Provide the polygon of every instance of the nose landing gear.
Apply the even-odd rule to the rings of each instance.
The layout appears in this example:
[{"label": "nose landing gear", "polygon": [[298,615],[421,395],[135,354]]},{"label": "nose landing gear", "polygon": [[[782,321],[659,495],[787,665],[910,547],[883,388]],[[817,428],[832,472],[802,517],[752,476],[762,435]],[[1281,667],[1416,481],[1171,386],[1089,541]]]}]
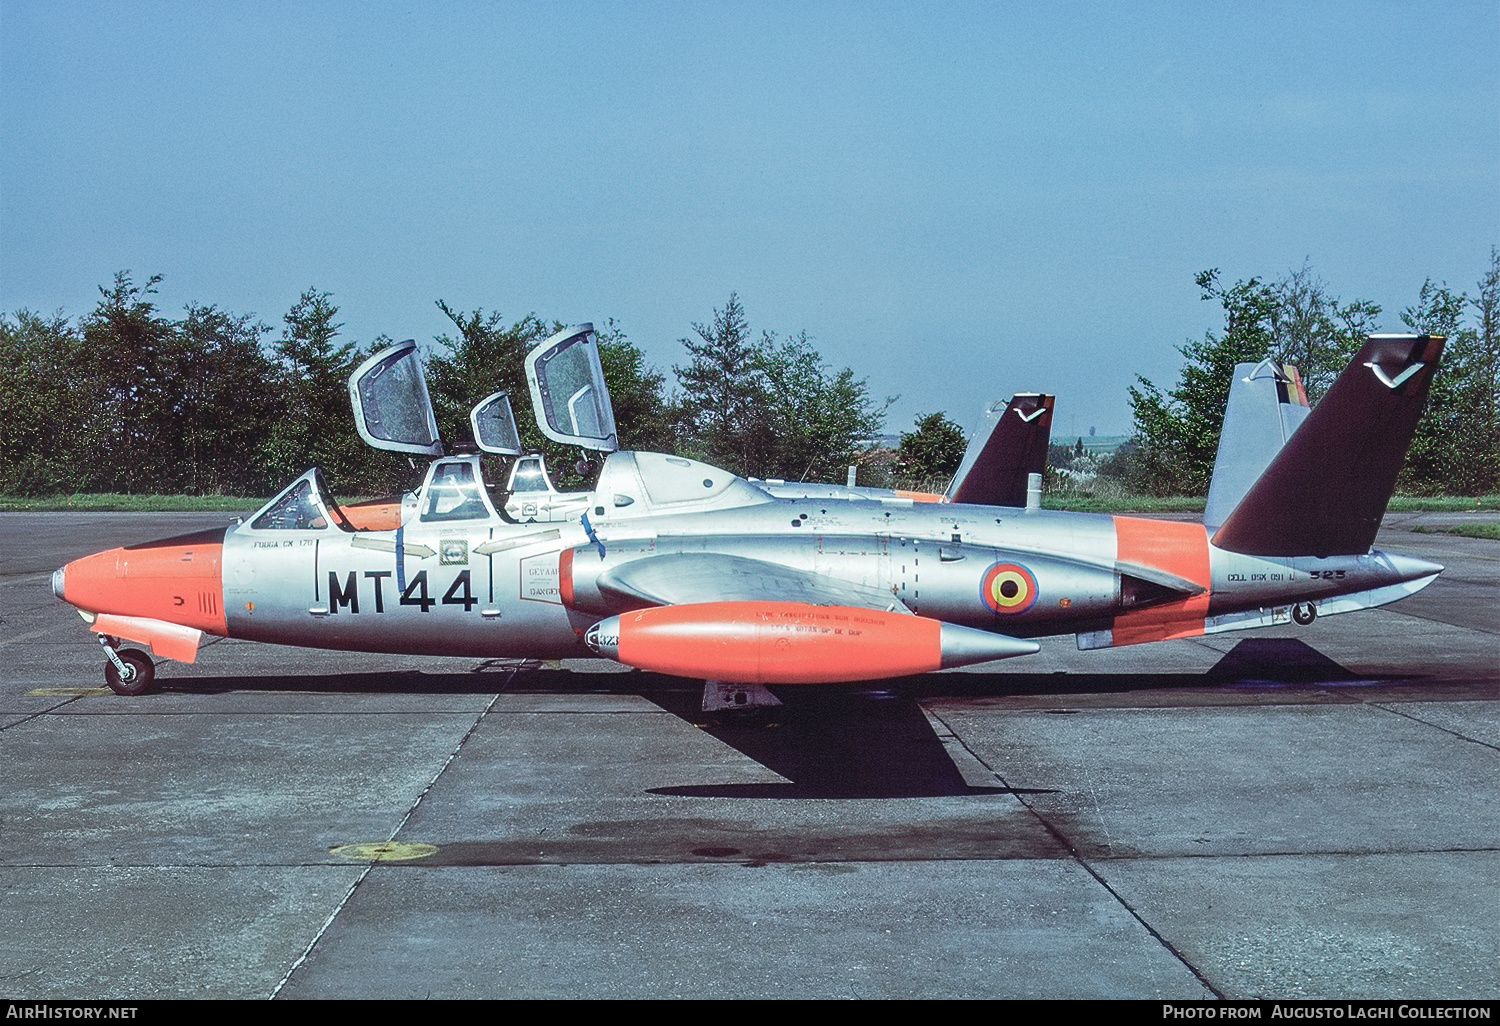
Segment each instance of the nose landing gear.
[{"label": "nose landing gear", "polygon": [[1317,618],[1317,606],[1311,602],[1301,602],[1293,605],[1291,611],[1291,616],[1294,622],[1301,626],[1308,626]]},{"label": "nose landing gear", "polygon": [[119,649],[119,640],[102,634],[100,640],[106,656],[105,677],[107,685],[117,694],[123,696],[138,696],[149,692],[154,680],[154,661],[144,652],[137,649]]}]

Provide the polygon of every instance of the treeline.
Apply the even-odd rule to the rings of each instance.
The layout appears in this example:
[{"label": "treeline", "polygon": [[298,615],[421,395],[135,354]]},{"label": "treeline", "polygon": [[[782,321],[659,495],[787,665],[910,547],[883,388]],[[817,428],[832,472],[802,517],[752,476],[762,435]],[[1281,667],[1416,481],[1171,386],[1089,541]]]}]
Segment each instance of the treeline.
[{"label": "treeline", "polygon": [[[159,275],[139,284],[122,271],[86,315],[0,314],[0,493],[31,496],[84,492],[268,495],[311,466],[320,466],[340,494],[380,494],[411,487],[422,468],[363,445],[355,430],[345,384],[353,368],[391,338],[347,339],[331,294],[310,288],[282,318],[279,328],[211,305],[190,304],[174,319],[154,302]],[[964,431],[942,412],[920,417],[894,452],[873,447],[891,400],[877,400],[850,368],[830,369],[805,332],[785,337],[752,329],[740,299],[735,294],[681,342],[689,359],[668,374],[653,367],[613,320],[598,327],[601,353],[622,447],[690,455],[746,476],[841,482],[849,464],[860,464],[860,484],[942,491],[964,452]],[[1179,347],[1186,363],[1171,389],[1142,378],[1129,390],[1136,436],[1096,470],[1099,477],[1138,495],[1203,495],[1211,476],[1234,364],[1269,359],[1297,365],[1314,404],[1376,326],[1381,308],[1365,300],[1341,301],[1307,266],[1274,282],[1248,279],[1226,286],[1214,270],[1196,277],[1204,299],[1223,307],[1225,328]],[[1473,296],[1427,281],[1400,319],[1411,332],[1447,334],[1447,350],[1399,486],[1408,493],[1485,494],[1500,487],[1500,255],[1495,250]],[[498,312],[458,310],[437,301],[453,328],[424,347],[429,385],[442,436],[450,448],[469,439],[468,410],[484,395],[507,390],[527,449],[545,453],[559,487],[580,487],[593,476],[588,459],[543,437],[535,426],[522,361],[531,348],[564,325],[531,314],[509,324]],[[1058,470],[1093,475],[1097,460],[1057,447]]]},{"label": "treeline", "polygon": [[[412,486],[415,472],[405,459],[365,447],[355,431],[346,385],[350,373],[367,355],[392,341],[384,335],[363,344],[344,337],[331,294],[310,288],[282,318],[280,328],[211,305],[189,304],[176,319],[159,311],[155,298],[160,275],[139,284],[122,271],[89,312],[75,319],[22,312],[0,317],[0,492],[16,495],[98,492],[268,495],[310,466],[319,466],[341,494],[376,494]],[[785,338],[752,331],[738,296],[684,340],[691,360],[673,370],[675,389],[611,320],[598,333],[622,447],[689,454],[743,474],[799,480],[839,480],[883,426],[885,407],[849,369],[831,370],[805,333]],[[497,390],[508,390],[526,446],[546,454],[558,486],[577,485],[592,474],[577,452],[549,441],[535,428],[522,362],[530,348],[563,326],[529,315],[509,324],[498,312],[457,310],[439,301],[453,328],[425,347],[428,379],[440,430],[450,449],[469,438],[468,411],[476,401]]]},{"label": "treeline", "polygon": [[[1136,492],[1160,496],[1206,494],[1214,463],[1234,365],[1268,358],[1297,366],[1314,406],[1376,328],[1382,308],[1369,301],[1342,302],[1306,265],[1275,282],[1253,278],[1225,286],[1216,270],[1202,272],[1196,279],[1204,300],[1220,303],[1225,315],[1224,329],[1178,347],[1185,359],[1177,384],[1167,390],[1142,377],[1129,391],[1136,435],[1099,471]],[[1397,488],[1409,494],[1482,495],[1500,488],[1500,254],[1494,250],[1473,296],[1428,279],[1421,288],[1414,304],[1401,312],[1400,321],[1411,333],[1447,335],[1448,344]]]}]

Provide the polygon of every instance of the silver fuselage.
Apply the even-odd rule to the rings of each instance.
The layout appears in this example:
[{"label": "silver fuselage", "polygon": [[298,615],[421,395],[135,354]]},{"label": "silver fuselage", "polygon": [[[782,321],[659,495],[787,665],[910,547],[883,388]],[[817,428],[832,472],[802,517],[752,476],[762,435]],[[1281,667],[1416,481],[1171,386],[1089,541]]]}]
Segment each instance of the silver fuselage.
[{"label": "silver fuselage", "polygon": [[[775,498],[735,478],[734,506],[661,511],[631,501],[622,511],[618,481],[604,482],[589,498],[587,519],[553,523],[518,523],[495,514],[461,522],[426,523],[410,507],[399,530],[351,532],[336,528],[257,530],[248,522],[229,529],[223,544],[223,595],[229,636],[272,643],[379,652],[496,657],[557,658],[590,654],[580,639],[592,624],[621,610],[591,585],[603,573],[635,560],[675,553],[705,553],[759,560],[884,596],[916,615],[1018,637],[1077,633],[1082,647],[1107,646],[1110,631],[1130,603],[1131,580],[1192,582],[1180,553],[1157,559],[1138,545],[1124,552],[1116,516],[886,499]],[[1203,625],[1195,633],[1282,621],[1293,602],[1325,603],[1349,595],[1348,609],[1390,602],[1426,584],[1440,567],[1376,552],[1361,556],[1264,558],[1216,550],[1200,525],[1135,521],[1130,537],[1156,523],[1181,547],[1200,549],[1199,596],[1186,604],[1158,598],[1144,602]],[[1035,591],[1022,608],[998,610],[983,590],[997,566],[1032,575]],[[562,555],[570,549],[569,581],[560,580]]]}]

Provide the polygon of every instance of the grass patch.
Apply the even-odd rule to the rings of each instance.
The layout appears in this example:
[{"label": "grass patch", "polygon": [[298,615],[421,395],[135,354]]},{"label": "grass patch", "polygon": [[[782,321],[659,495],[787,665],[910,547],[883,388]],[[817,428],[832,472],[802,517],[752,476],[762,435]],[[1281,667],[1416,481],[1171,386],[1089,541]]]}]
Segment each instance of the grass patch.
[{"label": "grass patch", "polygon": [[1166,497],[1094,496],[1059,494],[1047,494],[1042,497],[1043,509],[1077,512],[1104,513],[1202,513],[1205,507],[1205,499],[1200,497]]},{"label": "grass patch", "polygon": [[1495,511],[1500,510],[1500,495],[1493,494],[1476,497],[1432,496],[1409,496],[1397,495],[1392,498],[1388,507],[1388,512],[1452,512]]},{"label": "grass patch", "polygon": [[[1095,496],[1059,492],[1043,494],[1043,509],[1096,513],[1203,513],[1206,499],[1200,497],[1179,496],[1162,498],[1116,494]],[[1388,513],[1500,511],[1500,494],[1477,497],[1396,495],[1389,502]],[[1494,537],[1482,533],[1474,537]]]},{"label": "grass patch", "polygon": [[1475,524],[1447,527],[1435,527],[1417,526],[1412,528],[1413,533],[1435,534],[1440,533],[1490,540],[1500,540],[1500,524],[1492,523],[1479,523]]},{"label": "grass patch", "polygon": [[0,512],[44,512],[67,511],[106,512],[253,512],[265,503],[265,499],[230,496],[135,495],[105,493],[64,495],[41,498],[27,498],[0,496]]}]

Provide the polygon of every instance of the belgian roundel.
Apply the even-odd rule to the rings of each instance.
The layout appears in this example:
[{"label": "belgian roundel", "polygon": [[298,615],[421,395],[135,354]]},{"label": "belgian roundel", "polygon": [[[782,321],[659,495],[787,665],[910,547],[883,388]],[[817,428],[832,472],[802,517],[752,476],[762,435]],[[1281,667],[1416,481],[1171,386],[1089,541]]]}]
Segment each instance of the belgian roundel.
[{"label": "belgian roundel", "polygon": [[989,568],[982,577],[981,588],[981,598],[989,609],[1000,615],[1013,615],[1026,612],[1036,602],[1038,595],[1038,585],[1032,572],[1021,564],[997,563]]}]

